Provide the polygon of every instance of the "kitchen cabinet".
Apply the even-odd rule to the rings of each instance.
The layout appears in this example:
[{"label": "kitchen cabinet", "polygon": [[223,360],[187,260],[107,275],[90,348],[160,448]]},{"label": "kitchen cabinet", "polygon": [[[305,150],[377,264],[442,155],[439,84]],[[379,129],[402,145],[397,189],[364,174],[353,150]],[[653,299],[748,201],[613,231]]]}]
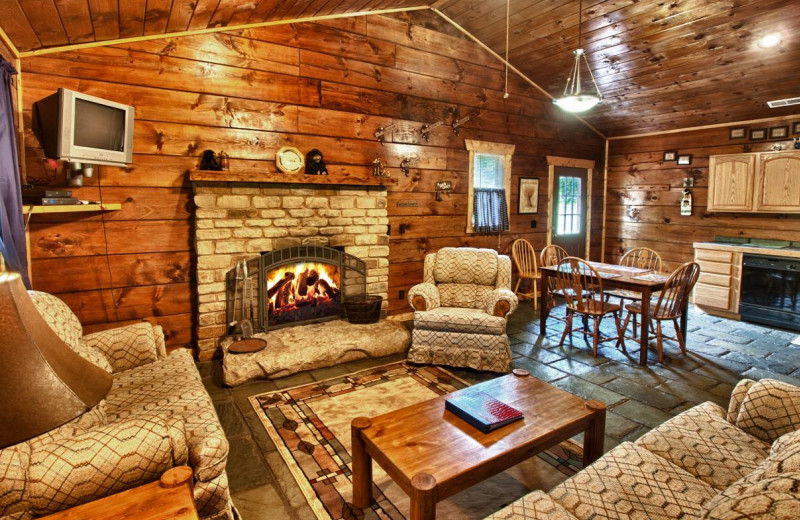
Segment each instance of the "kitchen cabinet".
[{"label": "kitchen cabinet", "polygon": [[800,151],[779,151],[711,156],[709,163],[709,187],[708,210],[718,212],[759,212],[800,213]]},{"label": "kitchen cabinet", "polygon": [[704,308],[709,308],[724,316],[738,315],[739,293],[741,282],[742,256],[741,252],[705,248],[698,244],[694,244],[695,260],[700,266],[700,275],[693,294],[693,303]]}]

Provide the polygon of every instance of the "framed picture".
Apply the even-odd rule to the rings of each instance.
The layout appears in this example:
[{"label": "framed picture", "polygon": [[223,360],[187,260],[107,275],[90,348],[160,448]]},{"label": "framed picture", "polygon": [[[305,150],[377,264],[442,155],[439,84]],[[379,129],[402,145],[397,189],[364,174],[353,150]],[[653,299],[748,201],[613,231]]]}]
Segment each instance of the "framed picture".
[{"label": "framed picture", "polygon": [[683,154],[677,156],[677,164],[680,165],[691,165],[692,161],[692,155],[690,154]]},{"label": "framed picture", "polygon": [[771,127],[769,130],[769,139],[784,139],[788,138],[789,132],[789,126],[779,126],[777,127]]},{"label": "framed picture", "polygon": [[663,154],[663,161],[675,161],[678,153],[676,150],[671,150],[669,151],[665,151]]},{"label": "framed picture", "polygon": [[729,133],[729,140],[737,139],[741,139],[747,136],[747,127],[733,127],[735,128],[730,128]]},{"label": "framed picture", "polygon": [[794,121],[792,129],[793,127],[792,133],[795,134],[800,134],[800,122],[795,122]]},{"label": "framed picture", "polygon": [[761,141],[767,139],[767,128],[759,128],[757,129],[750,129],[750,141]]},{"label": "framed picture", "polygon": [[520,214],[534,214],[538,213],[539,179],[537,178],[528,178],[522,177],[519,179],[518,212]]}]

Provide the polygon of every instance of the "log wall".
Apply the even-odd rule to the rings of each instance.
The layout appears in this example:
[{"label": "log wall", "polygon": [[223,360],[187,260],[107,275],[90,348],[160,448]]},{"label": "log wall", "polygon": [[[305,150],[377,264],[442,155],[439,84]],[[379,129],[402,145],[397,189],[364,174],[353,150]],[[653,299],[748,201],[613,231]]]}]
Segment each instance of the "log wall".
[{"label": "log wall", "polygon": [[[749,138],[729,140],[729,126],[622,140],[609,141],[609,158],[605,257],[607,262],[617,262],[624,251],[637,246],[649,247],[659,251],[669,270],[693,259],[692,242],[712,240],[716,236],[732,236],[790,240],[800,240],[800,215],[731,213],[708,213],[707,206],[709,156],[735,153],[769,151],[778,146],[788,149],[792,146],[791,140],[749,141]],[[683,190],[682,183],[687,176],[694,179],[692,216],[681,216],[679,205]],[[730,125],[734,127],[745,126],[749,129],[774,127],[788,125],[791,137],[792,124],[800,119],[798,115],[790,119],[780,119],[748,125]],[[692,154],[692,165],[680,166],[673,161],[663,161],[663,151],[676,150],[683,154]],[[667,185],[669,189],[662,191],[648,188],[656,185]]]},{"label": "log wall", "polygon": [[[186,175],[204,149],[226,152],[231,156],[231,170],[275,172],[274,155],[280,146],[295,145],[305,152],[319,147],[331,172],[365,172],[377,156],[399,182],[389,193],[390,248],[389,313],[409,311],[403,292],[421,280],[424,254],[452,244],[492,247],[508,253],[511,240],[521,235],[541,248],[546,240],[546,154],[594,160],[602,166],[604,142],[578,121],[559,112],[533,88],[512,76],[509,99],[504,100],[501,64],[431,13],[364,17],[150,41],[28,58],[23,61],[25,106],[28,117],[32,102],[63,86],[136,106],[134,161],[128,169],[104,168],[79,191],[81,198],[123,203],[121,212],[34,220],[32,231],[34,286],[63,296],[91,331],[124,321],[154,316],[167,328],[170,346],[191,344],[192,319],[196,308],[190,186]],[[466,236],[467,153],[464,138],[516,144],[513,162],[512,231],[500,236]],[[518,177],[540,177],[539,215],[516,215]],[[29,175],[57,185],[63,176],[44,165],[34,137],[27,133]],[[602,169],[599,165],[595,180],[592,257],[599,258],[602,208]],[[434,185],[439,180],[452,180],[454,191],[436,203]],[[416,130],[441,119],[449,123],[433,130],[427,143]],[[471,116],[457,137],[449,126],[453,116]],[[373,137],[376,128],[394,124],[383,146]],[[408,177],[398,167],[405,156],[413,159]]]}]

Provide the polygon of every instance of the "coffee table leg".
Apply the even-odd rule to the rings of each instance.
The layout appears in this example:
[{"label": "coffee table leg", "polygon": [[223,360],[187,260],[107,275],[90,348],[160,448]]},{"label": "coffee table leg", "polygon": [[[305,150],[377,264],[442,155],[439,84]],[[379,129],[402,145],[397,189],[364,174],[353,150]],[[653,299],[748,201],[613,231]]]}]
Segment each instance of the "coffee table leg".
[{"label": "coffee table leg", "polygon": [[603,454],[606,411],[605,403],[595,400],[586,401],[586,407],[593,412],[593,417],[584,434],[583,467],[586,467],[598,459]]},{"label": "coffee table leg", "polygon": [[360,509],[368,508],[372,502],[372,495],[371,491],[372,481],[372,460],[366,449],[364,442],[361,436],[361,431],[371,426],[371,422],[369,418],[363,417],[357,417],[351,421],[351,435],[352,457],[353,470],[352,474],[353,496],[353,506]]},{"label": "coffee table leg", "polygon": [[432,475],[423,473],[413,476],[411,483],[412,488],[410,498],[411,520],[435,520],[436,512],[436,480]]}]

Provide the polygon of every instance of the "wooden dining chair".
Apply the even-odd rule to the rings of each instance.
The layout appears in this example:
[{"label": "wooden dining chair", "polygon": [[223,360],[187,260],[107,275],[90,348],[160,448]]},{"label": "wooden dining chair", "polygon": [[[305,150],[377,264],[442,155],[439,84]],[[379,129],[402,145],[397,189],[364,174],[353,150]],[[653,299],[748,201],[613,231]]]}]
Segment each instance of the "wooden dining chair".
[{"label": "wooden dining chair", "polygon": [[[540,260],[539,265],[542,267],[558,265],[563,259],[569,256],[566,250],[560,246],[552,244],[544,247],[540,253]],[[551,308],[555,306],[555,297],[560,295],[558,291],[556,280],[551,276],[548,280],[548,286],[549,298],[548,307]]]},{"label": "wooden dining chair", "polygon": [[[538,309],[538,288],[541,278],[541,274],[538,269],[538,264],[536,254],[532,245],[526,239],[516,239],[512,245],[512,257],[518,273],[518,278],[513,292],[520,298],[530,298],[533,302],[534,311]],[[520,285],[525,280],[530,281],[530,289],[526,292],[520,291]]]},{"label": "wooden dining chair", "polygon": [[[605,301],[603,289],[602,279],[596,270],[584,260],[576,257],[566,257],[559,263],[556,278],[558,289],[567,301],[567,314],[566,325],[559,346],[563,345],[566,337],[574,331],[573,320],[576,313],[583,317],[593,319],[593,328],[590,332],[585,322],[580,329],[583,334],[593,336],[593,356],[597,357],[599,343],[616,340],[625,353],[624,330],[621,326],[621,305]],[[618,336],[601,339],[600,328],[602,319],[609,314],[613,316]]]},{"label": "wooden dining chair", "polygon": [[[617,265],[645,269],[655,272],[660,272],[662,268],[662,261],[660,255],[652,249],[644,247],[638,247],[626,251],[620,259]],[[623,289],[613,289],[606,292],[606,301],[612,296],[616,297],[620,299],[620,305],[624,304],[624,300],[640,301],[642,296],[641,292]]]},{"label": "wooden dining chair", "polygon": [[[649,315],[651,330],[655,324],[659,362],[663,362],[663,339],[667,338],[678,342],[682,353],[686,355],[686,349],[683,332],[680,327],[680,319],[687,300],[698,279],[700,272],[699,264],[692,262],[688,262],[678,267],[670,276],[655,303],[651,303]],[[628,324],[633,317],[634,323],[634,339],[636,335],[636,317],[642,314],[641,301],[625,305],[625,308],[628,312],[623,326],[623,330],[627,329]],[[672,321],[677,337],[666,336],[661,325],[664,320]]]}]

